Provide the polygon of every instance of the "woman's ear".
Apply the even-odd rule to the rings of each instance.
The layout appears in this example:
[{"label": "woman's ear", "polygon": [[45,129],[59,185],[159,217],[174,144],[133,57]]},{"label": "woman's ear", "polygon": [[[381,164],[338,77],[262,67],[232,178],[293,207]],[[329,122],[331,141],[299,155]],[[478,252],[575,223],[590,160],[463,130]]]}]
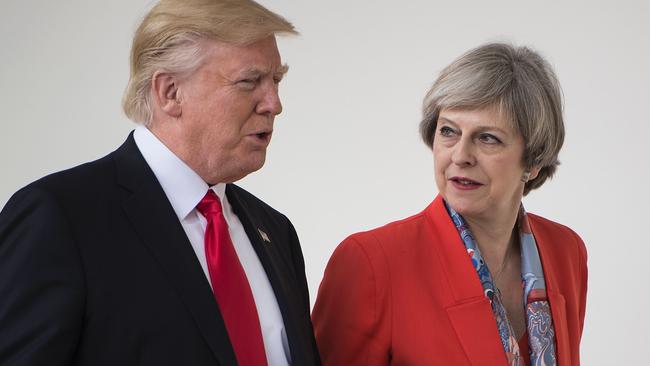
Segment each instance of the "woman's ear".
[{"label": "woman's ear", "polygon": [[528,169],[527,172],[529,172],[529,176],[528,180],[532,180],[536,178],[541,170],[541,166],[535,166]]}]

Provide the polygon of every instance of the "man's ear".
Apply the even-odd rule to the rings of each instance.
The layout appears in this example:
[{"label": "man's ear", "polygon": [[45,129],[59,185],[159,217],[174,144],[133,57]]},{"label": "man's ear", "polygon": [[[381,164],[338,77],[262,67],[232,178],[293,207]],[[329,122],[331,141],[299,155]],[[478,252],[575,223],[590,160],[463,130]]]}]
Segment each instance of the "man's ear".
[{"label": "man's ear", "polygon": [[172,117],[177,118],[181,116],[182,109],[181,108],[181,103],[178,86],[178,81],[174,76],[167,73],[159,72],[155,72],[152,78],[152,94],[154,101],[163,112]]}]

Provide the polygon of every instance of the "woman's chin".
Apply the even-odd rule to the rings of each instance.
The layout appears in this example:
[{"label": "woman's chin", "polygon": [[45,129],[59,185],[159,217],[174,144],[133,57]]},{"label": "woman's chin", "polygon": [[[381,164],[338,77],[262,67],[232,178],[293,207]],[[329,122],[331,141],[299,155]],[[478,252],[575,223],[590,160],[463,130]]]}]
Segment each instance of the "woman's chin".
[{"label": "woman's chin", "polygon": [[450,207],[459,214],[464,217],[481,215],[482,212],[485,211],[480,203],[475,200],[464,198],[449,197],[444,199]]}]

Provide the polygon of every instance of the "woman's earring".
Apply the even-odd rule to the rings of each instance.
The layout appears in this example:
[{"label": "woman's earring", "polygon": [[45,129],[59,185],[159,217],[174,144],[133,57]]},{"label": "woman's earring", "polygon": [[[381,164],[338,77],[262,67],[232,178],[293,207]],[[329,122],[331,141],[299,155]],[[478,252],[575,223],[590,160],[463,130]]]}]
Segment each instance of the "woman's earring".
[{"label": "woman's earring", "polygon": [[529,181],[530,175],[531,173],[527,171],[525,172],[524,172],[521,178],[521,180],[523,183],[527,183]]}]

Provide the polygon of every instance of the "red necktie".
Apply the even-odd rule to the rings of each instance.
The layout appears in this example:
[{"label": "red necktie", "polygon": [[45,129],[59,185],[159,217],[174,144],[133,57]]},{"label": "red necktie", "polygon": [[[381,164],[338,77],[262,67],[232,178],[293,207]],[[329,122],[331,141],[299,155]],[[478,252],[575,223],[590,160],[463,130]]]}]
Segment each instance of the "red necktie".
[{"label": "red necktie", "polygon": [[224,218],[220,200],[211,188],[196,207],[207,220],[207,224],[205,236],[205,250],[208,268],[214,294],[226,326],[227,331],[239,366],[266,366],[267,362],[259,320],[252,292],[245,273],[236,253],[228,231],[228,225]]}]

